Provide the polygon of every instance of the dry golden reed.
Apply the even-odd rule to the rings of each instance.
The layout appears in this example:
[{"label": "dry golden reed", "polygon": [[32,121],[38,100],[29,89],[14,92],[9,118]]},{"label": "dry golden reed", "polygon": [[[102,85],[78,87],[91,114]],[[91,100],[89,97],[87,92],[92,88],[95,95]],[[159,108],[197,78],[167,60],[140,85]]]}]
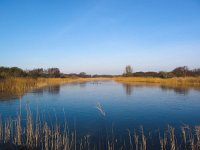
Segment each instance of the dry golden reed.
[{"label": "dry golden reed", "polygon": [[[22,120],[19,114],[15,119],[8,118],[4,121],[0,120],[0,147],[7,145],[5,144],[15,145],[15,147],[23,147],[27,149],[33,149],[56,150],[86,150],[90,149],[95,150],[102,150],[100,149],[109,150],[146,150],[154,147],[148,147],[148,143],[152,142],[150,137],[145,134],[143,128],[141,128],[138,134],[134,128],[133,132],[127,130],[128,132],[126,140],[124,138],[124,142],[120,142],[120,139],[115,138],[113,132],[112,138],[107,138],[103,140],[104,142],[91,143],[90,136],[78,137],[77,136],[76,130],[70,132],[65,122],[64,130],[60,129],[63,128],[57,123],[50,125],[45,121],[40,122],[39,116],[36,116],[36,122],[33,121],[32,114],[29,109],[27,109],[26,124],[24,127],[21,123]],[[173,127],[169,126],[167,131],[164,132],[164,137],[163,138],[158,135],[158,144],[160,144],[160,150],[185,150],[189,149],[194,150],[198,150],[200,145],[199,146],[200,140],[200,134],[199,125],[193,128],[185,127],[181,127],[183,136],[181,139],[176,138],[175,130]]]},{"label": "dry golden reed", "polygon": [[185,85],[200,86],[200,77],[177,77],[164,79],[162,78],[145,77],[116,77],[112,79],[119,82],[130,83],[148,83],[146,84],[151,83],[157,84],[172,85]]},{"label": "dry golden reed", "polygon": [[20,96],[21,96],[28,91],[32,89],[39,88],[47,86],[52,86],[57,85],[64,84],[72,82],[83,82],[93,80],[104,80],[107,78],[22,78],[12,77],[10,78],[0,79],[0,97]]}]

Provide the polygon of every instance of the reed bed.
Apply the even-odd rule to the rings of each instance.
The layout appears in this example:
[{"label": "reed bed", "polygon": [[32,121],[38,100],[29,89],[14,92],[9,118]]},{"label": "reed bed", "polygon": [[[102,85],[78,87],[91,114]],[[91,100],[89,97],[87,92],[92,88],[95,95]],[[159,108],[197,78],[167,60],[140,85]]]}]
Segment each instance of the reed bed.
[{"label": "reed bed", "polygon": [[0,79],[0,97],[21,96],[28,91],[37,88],[41,88],[41,87],[57,85],[73,82],[82,82],[96,80],[113,80],[118,82],[123,83],[133,84],[140,83],[148,85],[148,84],[161,85],[173,87],[181,86],[184,87],[200,87],[200,77],[196,77],[176,78],[165,79],[159,78],[151,78],[131,77],[125,77],[105,78],[18,78],[14,77],[12,78]]},{"label": "reed bed", "polygon": [[200,87],[200,77],[179,77],[163,79],[163,78],[144,77],[116,77],[112,79],[118,82],[129,83],[146,83],[155,84],[170,85],[170,86],[172,85],[191,86],[196,86]]},{"label": "reed bed", "polygon": [[[32,116],[31,110],[27,109],[27,114],[25,119],[22,119],[20,115],[15,118],[8,118],[5,120],[0,119],[0,149],[11,149],[9,150],[24,149],[31,150],[35,149],[42,150],[145,150],[149,149],[166,150],[199,150],[200,146],[200,126],[193,127],[185,126],[180,128],[181,134],[178,139],[175,128],[169,126],[163,133],[155,132],[157,138],[153,139],[150,133],[146,135],[142,126],[139,130],[127,130],[127,136],[122,139],[115,137],[112,130],[111,134],[108,133],[101,139],[91,142],[93,137],[87,136],[79,137],[75,128],[73,131],[69,131],[66,121],[62,126],[56,122],[55,124],[49,124],[46,120],[41,121],[39,116],[37,114],[35,120]],[[22,120],[25,121],[25,125],[22,125]]]},{"label": "reed bed", "polygon": [[63,84],[73,82],[81,82],[93,80],[106,80],[103,78],[24,78],[26,77],[22,78],[12,77],[10,78],[0,79],[0,97],[20,96],[21,96],[28,91],[32,89],[39,88],[47,86],[51,86]]}]

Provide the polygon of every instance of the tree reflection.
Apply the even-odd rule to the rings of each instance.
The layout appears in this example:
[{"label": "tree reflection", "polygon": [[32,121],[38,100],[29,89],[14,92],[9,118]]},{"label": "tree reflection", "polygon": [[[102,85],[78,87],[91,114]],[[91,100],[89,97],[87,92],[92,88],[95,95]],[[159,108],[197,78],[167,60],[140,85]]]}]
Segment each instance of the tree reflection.
[{"label": "tree reflection", "polygon": [[87,83],[86,82],[83,82],[79,83],[80,88],[85,88]]},{"label": "tree reflection", "polygon": [[44,91],[44,88],[38,88],[40,89],[36,89],[32,92],[38,95],[43,95]]},{"label": "tree reflection", "polygon": [[56,85],[58,86],[52,86],[48,87],[48,93],[54,95],[58,95],[60,92],[60,85]]},{"label": "tree reflection", "polygon": [[174,91],[176,94],[181,94],[188,95],[189,93],[189,89],[185,88],[175,88]]},{"label": "tree reflection", "polygon": [[[176,93],[176,94],[183,95],[188,95],[190,90],[192,89],[192,87],[182,86],[177,86],[161,85],[145,84],[126,84],[124,83],[122,84],[124,89],[126,93],[126,95],[131,96],[133,93],[134,88],[149,87],[159,87],[161,90],[166,92],[167,91],[172,91]],[[200,89],[196,89],[196,88],[194,89],[199,91]]]},{"label": "tree reflection", "polygon": [[17,94],[13,92],[9,91],[3,91],[5,92],[0,92],[0,101],[9,101],[18,100],[19,98],[24,96],[24,93],[17,93]]},{"label": "tree reflection", "polygon": [[3,101],[1,102],[6,101],[10,101],[17,100],[21,97],[19,96],[24,96],[22,95],[18,96],[16,95],[12,95],[9,93],[0,93],[0,101]]},{"label": "tree reflection", "polygon": [[186,87],[180,87],[182,86],[178,87],[172,87],[161,85],[160,88],[164,91],[169,91],[173,90],[176,94],[184,95],[188,95],[190,90],[190,88]]},{"label": "tree reflection", "polygon": [[126,95],[131,96],[132,95],[134,86],[129,84],[123,84],[124,90],[125,88]]}]

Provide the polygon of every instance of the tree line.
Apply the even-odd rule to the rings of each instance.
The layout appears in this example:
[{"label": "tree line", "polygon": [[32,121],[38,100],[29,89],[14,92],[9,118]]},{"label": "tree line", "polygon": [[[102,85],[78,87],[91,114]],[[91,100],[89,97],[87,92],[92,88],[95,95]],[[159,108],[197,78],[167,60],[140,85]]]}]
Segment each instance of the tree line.
[{"label": "tree line", "polygon": [[164,78],[181,77],[196,77],[200,76],[200,68],[194,69],[190,69],[186,66],[184,66],[178,67],[169,72],[162,71],[158,72],[133,72],[133,68],[129,65],[125,67],[125,72],[124,70],[123,76],[128,77],[134,76],[135,77],[157,77]]},{"label": "tree line", "polygon": [[76,73],[65,74],[60,72],[59,68],[47,68],[49,69],[38,68],[30,70],[24,70],[20,68],[16,67],[2,67],[4,66],[0,67],[0,78],[15,77],[34,77],[32,78],[42,77],[49,78],[47,77],[59,78],[63,78],[67,77],[74,78],[79,77],[83,78],[98,77],[111,77],[111,75],[89,75],[84,72]]},{"label": "tree line", "polygon": [[[24,70],[20,68],[16,67],[0,67],[0,78],[15,77],[31,77],[35,78],[40,77],[52,77],[56,78],[73,77],[78,77],[87,78],[94,77],[92,78],[99,77],[110,77],[121,76],[119,75],[101,75],[95,74],[97,75],[91,75],[87,74],[84,72],[80,72],[79,74],[73,73],[67,74],[61,73],[59,68],[47,68],[49,69],[38,68],[30,70]],[[158,72],[133,72],[133,70],[131,66],[129,65],[125,67],[125,70],[122,76],[127,77],[133,77],[131,76],[138,77],[157,77],[164,78],[181,77],[185,77],[189,76],[194,77],[200,76],[200,68],[190,70],[187,66],[178,67],[169,72],[162,71]]]},{"label": "tree line", "polygon": [[60,68],[50,68],[46,69],[40,68],[29,70],[24,70],[20,68],[16,67],[0,67],[0,78],[13,77],[61,77],[62,74],[61,73],[59,69]]}]

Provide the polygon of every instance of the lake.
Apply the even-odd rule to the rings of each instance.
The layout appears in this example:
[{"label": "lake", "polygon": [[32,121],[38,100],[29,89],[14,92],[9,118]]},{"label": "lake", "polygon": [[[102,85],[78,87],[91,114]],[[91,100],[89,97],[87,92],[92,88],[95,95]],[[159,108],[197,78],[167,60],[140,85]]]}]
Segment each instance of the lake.
[{"label": "lake", "polygon": [[66,122],[70,130],[76,130],[78,137],[88,136],[93,137],[94,141],[97,137],[106,135],[110,133],[121,139],[127,135],[127,129],[133,130],[134,129],[138,130],[142,127],[144,128],[145,134],[154,133],[158,131],[164,131],[168,125],[172,126],[176,129],[179,130],[181,126],[187,125],[192,126],[200,125],[200,92],[198,89],[190,88],[175,88],[163,86],[146,85],[138,84],[131,85],[127,84],[118,83],[114,81],[90,81],[88,82],[73,83],[62,85],[42,88],[25,93],[22,98],[1,98],[0,103],[0,114],[2,119],[4,120],[9,117],[14,118],[17,114],[21,114],[22,119],[26,120],[26,109],[30,108],[34,119],[38,113],[41,120],[45,120],[50,124],[57,122],[62,125]]}]

